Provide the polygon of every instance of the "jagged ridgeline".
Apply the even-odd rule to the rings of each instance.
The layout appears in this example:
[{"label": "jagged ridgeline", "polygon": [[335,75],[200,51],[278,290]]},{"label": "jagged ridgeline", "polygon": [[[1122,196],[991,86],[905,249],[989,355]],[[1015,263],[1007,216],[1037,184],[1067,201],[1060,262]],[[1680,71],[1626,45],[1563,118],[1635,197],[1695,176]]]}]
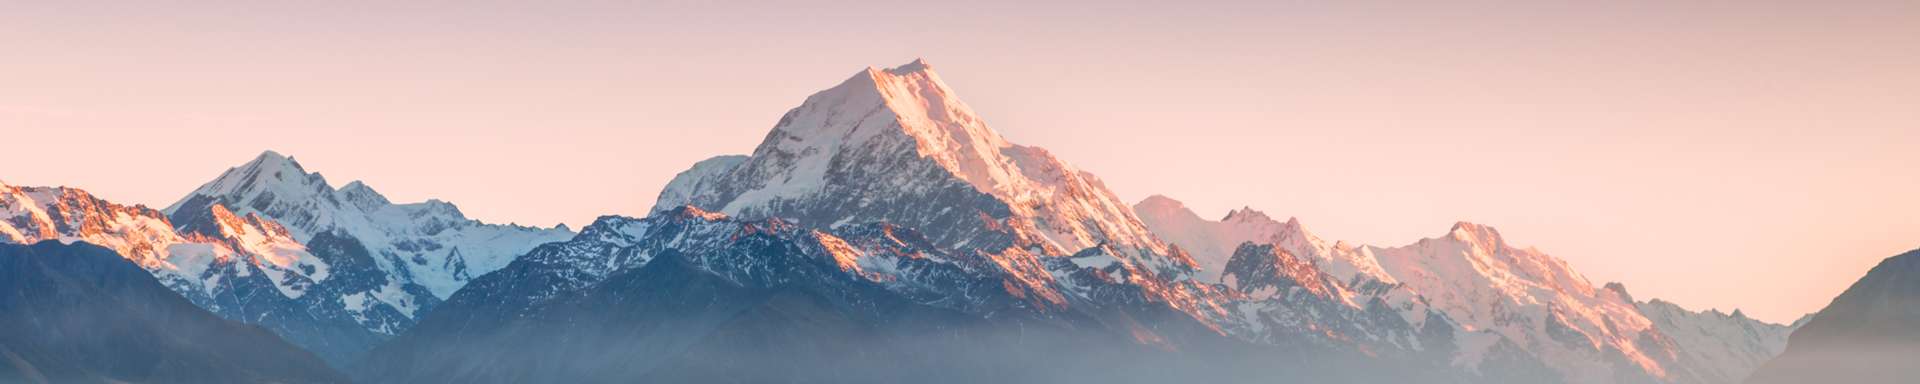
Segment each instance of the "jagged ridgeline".
[{"label": "jagged ridgeline", "polygon": [[[1461,222],[1442,235],[1399,247],[1323,241],[1297,220],[1280,221],[1248,208],[1211,221],[1162,195],[1129,206],[1099,180],[1038,148],[1011,143],[987,126],[923,60],[890,69],[870,68],[808,98],[784,115],[751,154],[719,156],[698,163],[669,182],[646,217],[604,216],[580,231],[480,223],[441,200],[396,205],[360,181],[336,187],[290,158],[270,151],[219,176],[163,210],[113,204],[76,189],[0,186],[0,241],[25,244],[47,240],[97,244],[111,250],[190,303],[227,319],[264,328],[365,382],[1099,382],[1736,383],[1783,349],[1793,328],[1714,311],[1693,312],[1661,300],[1637,301],[1619,284],[1595,285],[1558,257],[1510,243],[1491,227]],[[61,365],[36,348],[27,361],[41,368]]]},{"label": "jagged ridgeline", "polygon": [[145,269],[191,301],[225,318],[262,326],[337,365],[356,360],[375,345],[412,326],[417,318],[474,277],[499,269],[516,256],[542,243],[571,238],[569,229],[487,224],[465,218],[454,205],[437,200],[395,205],[360,181],[335,189],[318,173],[309,173],[292,159],[270,151],[229,170],[164,210],[116,204],[75,188],[0,186],[0,241],[24,244],[46,240],[83,241],[108,247]]},{"label": "jagged ridgeline", "polygon": [[[1203,220],[1168,198],[1127,206],[1094,177],[1037,148],[1008,142],[961,102],[925,61],[891,69],[868,68],[784,114],[753,153],[703,160],[669,182],[648,218],[604,217],[570,241],[543,246],[452,296],[409,332],[378,349],[355,370],[367,381],[499,381],[556,377],[584,381],[757,381],[854,382],[941,381],[1149,381],[1215,379],[1241,383],[1285,379],[1378,382],[1735,382],[1778,348],[1787,327],[1673,308],[1649,316],[1619,285],[1594,286],[1557,258],[1509,244],[1493,228],[1463,223],[1443,236],[1404,247],[1375,247],[1323,242],[1293,221],[1279,223],[1246,209],[1218,222]],[[1731,341],[1699,336],[1688,327],[1701,324],[1762,331]]]}]

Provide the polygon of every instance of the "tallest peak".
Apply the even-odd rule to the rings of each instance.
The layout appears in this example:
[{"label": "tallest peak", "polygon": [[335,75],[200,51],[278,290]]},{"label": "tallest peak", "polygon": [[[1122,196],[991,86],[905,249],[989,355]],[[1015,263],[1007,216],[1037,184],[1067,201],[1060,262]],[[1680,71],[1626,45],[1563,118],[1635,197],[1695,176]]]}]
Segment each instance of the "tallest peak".
[{"label": "tallest peak", "polygon": [[906,64],[885,70],[888,74],[901,75],[921,72],[925,72],[931,70],[930,64],[923,58],[917,58]]}]

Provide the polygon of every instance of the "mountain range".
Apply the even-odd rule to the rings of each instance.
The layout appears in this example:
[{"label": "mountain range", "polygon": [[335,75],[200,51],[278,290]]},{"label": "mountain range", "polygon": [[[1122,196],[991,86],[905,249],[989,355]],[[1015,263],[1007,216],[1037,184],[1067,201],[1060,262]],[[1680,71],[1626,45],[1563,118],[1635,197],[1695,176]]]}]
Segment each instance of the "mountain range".
[{"label": "mountain range", "polygon": [[541,243],[568,238],[573,234],[565,228],[539,228],[487,224],[465,218],[453,204],[437,201],[395,205],[358,181],[336,190],[319,174],[306,172],[295,160],[270,151],[231,169],[164,210],[110,203],[82,190],[62,187],[18,187],[0,184],[0,241],[22,244],[48,240],[81,241],[110,248],[144,268],[191,301],[226,318],[262,326],[338,365],[350,362],[375,345],[411,327],[420,311],[430,309],[468,280],[504,266],[507,261]]},{"label": "mountain range", "polygon": [[[1916,305],[1895,292],[1914,286],[1884,264],[1826,311],[1794,324],[1769,324],[1735,312],[1692,311],[1658,299],[1638,302],[1621,283],[1594,284],[1559,258],[1511,243],[1492,227],[1462,221],[1438,236],[1395,247],[1322,240],[1296,219],[1281,221],[1247,207],[1211,221],[1164,195],[1126,205],[1097,178],[1036,147],[1013,144],[988,127],[924,60],[897,67],[866,69],[790,109],[751,153],[701,160],[666,184],[647,217],[603,216],[579,230],[488,224],[466,218],[451,202],[394,203],[358,181],[336,188],[292,159],[270,151],[223,173],[162,210],[111,203],[74,188],[0,186],[0,242],[111,252],[184,300],[236,327],[258,326],[362,382],[859,382],[1266,381],[1399,382],[1736,383],[1758,369],[1811,369],[1788,357],[1820,355],[1822,340],[1849,345],[1871,336],[1861,323],[1894,330]],[[317,382],[347,379],[302,365],[275,369]],[[24,353],[8,338],[9,361],[55,361]],[[13,296],[33,297],[46,287],[9,287]],[[248,377],[208,377],[204,381],[275,381]],[[53,273],[23,267],[5,273]]]}]

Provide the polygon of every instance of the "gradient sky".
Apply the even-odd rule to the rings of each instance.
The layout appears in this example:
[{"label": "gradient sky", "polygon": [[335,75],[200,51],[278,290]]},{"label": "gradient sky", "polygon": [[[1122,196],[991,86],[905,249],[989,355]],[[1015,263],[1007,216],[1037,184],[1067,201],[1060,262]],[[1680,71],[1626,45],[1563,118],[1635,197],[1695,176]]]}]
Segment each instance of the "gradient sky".
[{"label": "gradient sky", "polygon": [[1391,246],[1442,234],[1458,219],[1497,226],[1509,240],[1563,257],[1597,283],[1621,280],[1640,299],[1659,297],[1693,308],[1743,309],[1755,317],[1784,323],[1821,307],[1879,260],[1920,244],[1920,2],[1703,1],[1549,2],[1080,2],[971,1],[967,2],[539,2],[158,2],[86,4],[0,0],[0,181],[82,187],[112,200],[162,206],[267,148],[294,156],[338,185],[360,178],[397,201],[445,198],[483,221],[581,225],[602,214],[643,214],[672,175],[708,155],[749,152],[788,108],[868,66],[893,66],[924,56],[993,127],[1015,142],[1043,147],[1102,178],[1129,202],[1157,193],[1180,199],[1210,218],[1246,204],[1280,217],[1296,216],[1323,237]]}]

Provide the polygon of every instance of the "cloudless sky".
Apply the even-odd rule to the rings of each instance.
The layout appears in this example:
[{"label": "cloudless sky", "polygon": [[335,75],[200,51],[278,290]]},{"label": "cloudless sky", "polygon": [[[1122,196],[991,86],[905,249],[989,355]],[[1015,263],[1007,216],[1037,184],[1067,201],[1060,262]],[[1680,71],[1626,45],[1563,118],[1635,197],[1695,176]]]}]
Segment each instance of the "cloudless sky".
[{"label": "cloudless sky", "polygon": [[267,148],[293,156],[337,185],[361,179],[398,202],[445,198],[482,221],[579,225],[603,214],[643,215],[666,180],[692,163],[712,155],[748,153],[786,110],[868,66],[894,66],[922,56],[995,128],[1017,143],[1041,146],[1102,178],[1125,200],[1168,194],[1212,218],[1241,205],[1300,219],[1321,237],[1392,246],[1440,235],[1459,219],[1497,226],[1511,242],[1561,256],[1597,283],[1620,280],[1640,299],[1659,297],[1693,308],[1743,309],[1755,317],[1782,323],[1819,309],[1879,260],[1920,244],[1920,1],[1336,2],[1304,1],[576,2],[148,2],[108,4],[0,0],[0,179],[17,185],[74,185],[119,202],[162,206]]}]

